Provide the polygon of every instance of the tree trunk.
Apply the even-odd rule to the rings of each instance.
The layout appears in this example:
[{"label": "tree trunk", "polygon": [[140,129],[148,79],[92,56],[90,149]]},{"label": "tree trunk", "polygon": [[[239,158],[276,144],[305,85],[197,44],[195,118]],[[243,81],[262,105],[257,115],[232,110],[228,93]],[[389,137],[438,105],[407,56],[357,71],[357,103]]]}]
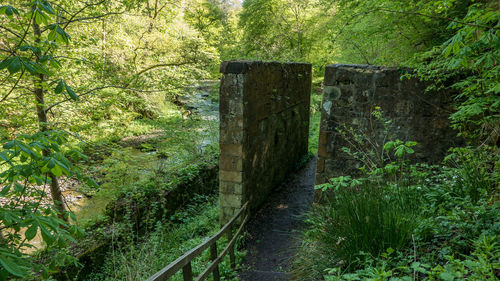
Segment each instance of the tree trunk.
[{"label": "tree trunk", "polygon": [[[43,83],[45,80],[45,76],[42,74],[38,74],[37,78],[34,79],[34,92],[36,104],[36,109],[38,118],[39,128],[42,133],[48,131],[47,117],[47,113],[45,108],[44,95]],[[51,180],[50,187],[50,191],[53,202],[55,206],[59,213],[58,217],[66,221],[68,220],[64,216],[66,209],[64,203],[64,201],[57,177],[53,174],[49,172],[49,176]],[[39,43],[40,42],[41,32],[40,27],[33,18],[33,24],[34,34],[36,38],[36,42]],[[43,154],[45,157],[50,155],[50,150],[43,150]],[[39,62],[39,58],[37,55],[37,62]]]}]

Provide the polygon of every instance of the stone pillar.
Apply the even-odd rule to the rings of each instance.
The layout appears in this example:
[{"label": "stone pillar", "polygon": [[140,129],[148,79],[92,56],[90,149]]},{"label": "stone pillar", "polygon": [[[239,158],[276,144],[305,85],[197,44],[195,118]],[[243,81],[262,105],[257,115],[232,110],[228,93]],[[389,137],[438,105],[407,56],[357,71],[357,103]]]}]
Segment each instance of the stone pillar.
[{"label": "stone pillar", "polygon": [[249,200],[251,210],[257,208],[274,188],[281,183],[307,153],[308,144],[309,114],[311,82],[311,64],[244,61],[229,61],[221,64],[220,109],[220,191],[221,223],[227,222],[242,205]]},{"label": "stone pillar", "polygon": [[[339,65],[335,64],[327,66],[325,72],[318,154],[316,184],[326,183],[329,178],[344,175],[357,175],[361,163],[343,151],[341,147],[349,147],[348,141],[337,131],[347,127],[366,137],[365,148],[369,148],[368,139],[382,147],[385,142],[395,138],[405,141],[418,141],[412,160],[417,162],[438,163],[443,159],[449,147],[462,145],[463,141],[456,136],[456,132],[449,127],[449,116],[453,111],[453,99],[454,93],[447,90],[426,92],[427,84],[415,78],[409,79],[400,77],[409,70],[376,66],[350,65]],[[372,114],[376,107],[380,107],[385,118],[392,120],[388,134]]]},{"label": "stone pillar", "polygon": [[220,92],[220,141],[219,178],[220,185],[219,190],[220,196],[221,222],[226,222],[227,218],[231,218],[238,209],[241,208],[244,202],[243,193],[243,141],[245,134],[244,130],[243,93],[243,89],[244,75],[236,73],[224,73],[221,79]]}]

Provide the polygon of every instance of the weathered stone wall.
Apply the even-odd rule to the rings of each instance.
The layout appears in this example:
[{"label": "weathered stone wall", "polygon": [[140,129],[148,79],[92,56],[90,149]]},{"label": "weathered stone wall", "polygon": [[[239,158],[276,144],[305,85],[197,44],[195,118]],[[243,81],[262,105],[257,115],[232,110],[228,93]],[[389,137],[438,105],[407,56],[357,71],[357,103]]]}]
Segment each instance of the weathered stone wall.
[{"label": "weathered stone wall", "polygon": [[220,90],[220,189],[221,223],[226,222],[246,201],[250,201],[250,207],[255,208],[263,202],[272,189],[281,183],[301,158],[307,154],[308,144],[309,114],[311,82],[311,64],[238,61],[228,61],[221,65],[222,76]]},{"label": "weathered stone wall", "polygon": [[[339,129],[350,128],[366,137],[364,149],[371,146],[368,140],[381,146],[390,139],[390,135],[403,141],[418,141],[413,160],[431,163],[439,163],[450,146],[460,145],[461,141],[456,136],[456,132],[449,127],[449,116],[452,110],[452,93],[444,91],[425,93],[426,84],[416,79],[401,79],[402,71],[398,69],[373,66],[349,65],[329,65],[325,71],[324,88],[319,142],[316,184],[325,183],[329,178],[342,175],[355,175],[361,164],[346,153],[342,151],[342,147],[349,147],[348,138],[344,138],[338,131]],[[371,114],[377,106],[381,108],[384,117],[393,121],[390,127],[389,135],[385,133],[382,124]]]}]

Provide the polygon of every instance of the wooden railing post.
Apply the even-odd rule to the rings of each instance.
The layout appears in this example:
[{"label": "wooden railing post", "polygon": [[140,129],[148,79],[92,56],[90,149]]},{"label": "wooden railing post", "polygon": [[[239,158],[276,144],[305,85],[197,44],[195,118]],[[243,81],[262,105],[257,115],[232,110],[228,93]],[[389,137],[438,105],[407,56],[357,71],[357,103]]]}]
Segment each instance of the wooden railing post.
[{"label": "wooden railing post", "polygon": [[[232,269],[235,269],[236,265],[235,264],[235,255],[234,246],[230,246],[229,254],[230,260],[230,265]],[[232,227],[230,227],[227,233],[227,237],[228,241],[230,241],[234,238],[233,237]]]},{"label": "wooden railing post", "polygon": [[193,275],[192,271],[191,262],[189,262],[182,268],[183,274],[183,280],[186,281],[193,281]]},{"label": "wooden railing post", "polygon": [[[184,281],[193,281],[193,275],[191,261],[202,254],[206,250],[210,247],[210,257],[211,263],[200,275],[196,277],[196,281],[202,281],[207,279],[213,273],[213,281],[220,281],[219,265],[223,260],[225,256],[229,253],[230,257],[231,267],[235,269],[235,254],[234,250],[237,239],[242,232],[245,225],[249,218],[248,212],[241,221],[241,214],[245,212],[248,205],[248,201],[231,219],[228,223],[221,228],[217,233],[201,244],[190,250],[162,269],[149,278],[147,281],[166,281],[171,277],[175,275],[182,268]],[[217,241],[224,235],[228,235],[228,245],[224,248],[219,256],[217,252]],[[241,222],[240,225],[235,234],[233,234],[234,223],[238,221],[238,218]]]},{"label": "wooden railing post", "polygon": [[[215,261],[218,257],[217,250],[217,243],[215,243],[210,246],[210,256],[211,261]],[[214,281],[220,281],[219,267],[217,264],[214,269],[213,274]]]}]

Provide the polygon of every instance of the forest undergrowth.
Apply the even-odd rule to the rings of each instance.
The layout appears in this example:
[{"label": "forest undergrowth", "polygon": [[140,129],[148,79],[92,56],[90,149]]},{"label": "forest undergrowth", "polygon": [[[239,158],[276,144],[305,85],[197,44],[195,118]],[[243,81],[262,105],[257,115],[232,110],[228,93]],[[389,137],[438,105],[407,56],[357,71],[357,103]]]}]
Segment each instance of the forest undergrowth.
[{"label": "forest undergrowth", "polygon": [[[354,156],[364,163],[364,173],[358,177],[343,176],[330,179],[328,183],[316,186],[317,191],[324,193],[322,202],[314,206],[307,221],[309,226],[304,235],[304,240],[295,260],[294,271],[296,280],[496,280],[500,275],[500,205],[499,200],[500,160],[498,148],[489,146],[458,148],[452,150],[443,165],[410,164],[408,159],[413,152],[414,142],[390,141],[385,144],[384,151],[356,151],[356,147],[369,143],[364,136],[358,135],[355,139],[362,142],[350,148]],[[385,156],[385,166],[366,168],[376,162],[371,157],[376,154]]]}]

